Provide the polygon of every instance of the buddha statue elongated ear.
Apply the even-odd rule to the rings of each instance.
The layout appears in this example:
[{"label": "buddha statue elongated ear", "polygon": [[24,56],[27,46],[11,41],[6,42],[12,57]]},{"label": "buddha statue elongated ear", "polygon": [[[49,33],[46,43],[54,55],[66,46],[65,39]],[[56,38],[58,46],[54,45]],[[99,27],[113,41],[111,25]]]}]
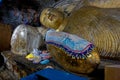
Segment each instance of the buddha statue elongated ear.
[{"label": "buddha statue elongated ear", "polygon": [[58,28],[62,23],[64,20],[64,14],[60,11],[54,8],[48,8],[44,9],[41,13],[40,17],[40,21],[44,26],[49,28],[58,29]]}]

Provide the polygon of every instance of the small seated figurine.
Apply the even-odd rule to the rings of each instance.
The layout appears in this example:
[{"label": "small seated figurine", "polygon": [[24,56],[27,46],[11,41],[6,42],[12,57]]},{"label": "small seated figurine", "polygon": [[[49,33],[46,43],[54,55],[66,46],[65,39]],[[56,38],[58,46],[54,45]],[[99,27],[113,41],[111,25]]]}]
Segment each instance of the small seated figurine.
[{"label": "small seated figurine", "polygon": [[[76,73],[90,73],[95,70],[100,62],[100,58],[98,53],[94,45],[86,40],[79,37],[75,35],[66,33],[64,32],[56,32],[55,30],[51,30],[51,29],[49,30],[44,32],[43,36],[45,36],[45,41],[47,45],[47,48],[50,53],[50,54],[55,60],[58,64],[66,70]],[[44,31],[43,29],[41,32]]]},{"label": "small seated figurine", "polygon": [[115,13],[119,11],[119,8],[115,10],[116,9],[110,9],[100,8],[92,6],[84,6],[77,10],[74,10],[69,16],[65,16],[63,12],[59,11],[58,9],[52,8],[47,8],[42,11],[40,18],[41,23],[45,26],[49,28],[52,28],[56,30],[57,31],[61,31],[76,35],[89,41],[95,45],[99,52],[101,57],[109,58],[108,57],[112,59],[116,59],[120,60],[120,35],[120,23],[119,14],[115,15]]}]

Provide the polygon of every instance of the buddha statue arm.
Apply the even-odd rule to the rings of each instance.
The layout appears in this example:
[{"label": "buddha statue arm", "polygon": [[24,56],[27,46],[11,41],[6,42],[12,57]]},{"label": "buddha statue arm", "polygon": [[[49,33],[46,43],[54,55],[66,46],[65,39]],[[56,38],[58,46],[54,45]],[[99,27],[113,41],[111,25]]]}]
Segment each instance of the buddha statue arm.
[{"label": "buddha statue arm", "polygon": [[89,1],[89,5],[98,7],[103,8],[120,8],[120,1],[118,0],[87,0]]}]

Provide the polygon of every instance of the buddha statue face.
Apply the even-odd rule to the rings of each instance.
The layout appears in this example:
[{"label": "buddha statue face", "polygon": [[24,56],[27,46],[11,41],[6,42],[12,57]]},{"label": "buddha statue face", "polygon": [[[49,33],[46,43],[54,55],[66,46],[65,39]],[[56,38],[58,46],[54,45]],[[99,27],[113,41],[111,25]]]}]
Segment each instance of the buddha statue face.
[{"label": "buddha statue face", "polygon": [[57,29],[58,29],[59,25],[60,26],[64,19],[64,14],[56,9],[52,8],[48,8],[44,9],[41,13],[40,20],[43,25],[50,28]]}]

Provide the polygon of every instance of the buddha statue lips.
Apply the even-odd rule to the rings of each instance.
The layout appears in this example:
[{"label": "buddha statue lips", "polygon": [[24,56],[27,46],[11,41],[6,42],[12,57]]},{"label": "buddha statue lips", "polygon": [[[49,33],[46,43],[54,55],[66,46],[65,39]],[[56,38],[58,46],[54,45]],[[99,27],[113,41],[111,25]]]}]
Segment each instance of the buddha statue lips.
[{"label": "buddha statue lips", "polygon": [[[100,55],[101,56],[106,58],[107,57],[111,58],[112,59],[119,59],[120,61],[120,35],[120,19],[117,18],[115,14],[115,9],[108,9],[95,7],[91,6],[84,6],[77,10],[75,10],[68,16],[64,16],[64,14],[58,10],[56,9],[50,8],[49,9],[51,9],[51,15],[55,14],[56,12],[57,16],[58,17],[58,16],[61,18],[59,18],[55,18],[59,20],[55,20],[60,22],[53,22],[45,21],[41,20],[46,16],[45,13],[48,12],[48,9],[44,9],[40,17],[40,20],[43,25],[47,27],[55,29],[57,31],[61,31],[66,32],[72,34],[74,34],[93,43],[96,47]],[[116,12],[117,12],[120,10],[118,9]],[[113,10],[113,14],[112,11],[112,10]],[[117,16],[119,17],[118,14]],[[62,18],[60,17],[64,17]]]}]

